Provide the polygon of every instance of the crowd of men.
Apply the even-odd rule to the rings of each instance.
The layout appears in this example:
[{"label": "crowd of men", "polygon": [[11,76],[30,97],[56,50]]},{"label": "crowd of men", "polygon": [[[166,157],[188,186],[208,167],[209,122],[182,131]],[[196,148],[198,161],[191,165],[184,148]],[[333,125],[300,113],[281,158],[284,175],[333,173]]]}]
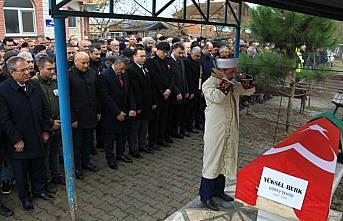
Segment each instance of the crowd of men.
[{"label": "crowd of men", "polygon": [[[97,154],[98,150],[104,150],[106,161],[110,169],[118,169],[118,161],[132,163],[134,158],[142,158],[142,153],[150,154],[158,152],[171,146],[175,139],[183,139],[204,130],[204,120],[205,100],[201,89],[203,84],[211,75],[216,63],[216,58],[229,58],[233,56],[231,47],[208,41],[191,41],[187,39],[168,38],[159,34],[153,38],[149,37],[141,38],[133,35],[120,39],[92,40],[86,39],[79,40],[76,36],[70,36],[67,43],[67,57],[69,72],[69,82],[75,170],[76,178],[82,180],[86,177],[84,171],[98,172],[99,168],[91,160],[91,154]],[[4,39],[0,47],[1,61],[0,87],[1,169],[1,192],[8,195],[11,191],[11,186],[14,182],[23,207],[26,211],[34,211],[32,197],[52,201],[59,185],[65,185],[63,174],[61,157],[61,126],[59,108],[57,77],[54,40],[41,36],[35,39]],[[0,215],[9,216],[13,215],[13,211],[1,203]]]}]

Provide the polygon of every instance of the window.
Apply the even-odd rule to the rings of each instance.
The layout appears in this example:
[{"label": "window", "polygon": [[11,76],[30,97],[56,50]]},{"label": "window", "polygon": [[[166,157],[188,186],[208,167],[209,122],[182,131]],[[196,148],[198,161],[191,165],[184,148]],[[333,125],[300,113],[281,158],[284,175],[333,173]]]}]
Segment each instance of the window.
[{"label": "window", "polygon": [[30,0],[5,0],[4,5],[4,13],[6,33],[7,36],[12,35],[33,35],[36,33],[35,22],[35,10],[33,5]]},{"label": "window", "polygon": [[76,17],[68,17],[68,27],[71,28],[76,28],[77,27],[76,24]]},{"label": "window", "polygon": [[[71,28],[76,28],[77,26],[76,21],[76,17],[68,17],[68,27]],[[68,11],[74,11],[74,9],[73,9],[69,7],[68,6]]]}]

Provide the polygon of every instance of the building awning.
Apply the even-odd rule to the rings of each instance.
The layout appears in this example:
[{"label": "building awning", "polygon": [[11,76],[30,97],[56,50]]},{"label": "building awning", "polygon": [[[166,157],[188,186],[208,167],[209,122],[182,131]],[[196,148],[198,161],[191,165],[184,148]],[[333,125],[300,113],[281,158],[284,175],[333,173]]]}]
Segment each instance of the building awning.
[{"label": "building awning", "polygon": [[[288,1],[280,0],[247,0],[244,2],[248,2],[272,7],[298,12],[312,15],[329,18],[331,19],[343,21],[343,0],[286,0]],[[235,1],[238,2],[240,1]]]}]

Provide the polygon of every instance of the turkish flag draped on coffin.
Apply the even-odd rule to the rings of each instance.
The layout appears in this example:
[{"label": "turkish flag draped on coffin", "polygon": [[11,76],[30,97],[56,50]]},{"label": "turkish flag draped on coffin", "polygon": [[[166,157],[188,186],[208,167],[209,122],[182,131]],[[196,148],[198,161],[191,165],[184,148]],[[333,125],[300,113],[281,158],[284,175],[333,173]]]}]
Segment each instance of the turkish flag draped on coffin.
[{"label": "turkish flag draped on coffin", "polygon": [[237,175],[236,198],[252,206],[256,205],[258,188],[263,168],[267,167],[292,176],[300,178],[308,181],[308,186],[301,210],[293,209],[296,216],[301,220],[314,220],[322,221],[327,220],[331,198],[331,191],[333,183],[336,165],[339,143],[341,136],[341,121],[338,121],[333,115],[325,114],[320,117],[305,124],[290,136],[285,139],[259,157],[251,163],[240,170]]}]

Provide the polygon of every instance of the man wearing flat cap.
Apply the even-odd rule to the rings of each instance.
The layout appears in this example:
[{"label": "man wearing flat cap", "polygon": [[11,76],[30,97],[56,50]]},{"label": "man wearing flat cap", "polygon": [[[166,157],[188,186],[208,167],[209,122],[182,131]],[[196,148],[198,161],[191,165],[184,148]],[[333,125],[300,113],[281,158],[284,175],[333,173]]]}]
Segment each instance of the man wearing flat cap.
[{"label": "man wearing flat cap", "polygon": [[199,193],[202,203],[208,208],[214,210],[218,210],[217,205],[213,202],[213,197],[218,197],[228,202],[233,201],[233,198],[224,193],[225,183],[225,177],[229,177],[230,180],[235,179],[237,171],[238,155],[239,129],[239,95],[250,95],[255,92],[255,88],[244,89],[241,83],[234,80],[236,68],[236,59],[217,59],[217,68],[213,69],[212,74],[204,83],[202,89],[207,106],[205,112],[204,150],[202,176],[201,184]]},{"label": "man wearing flat cap", "polygon": [[156,100],[157,106],[153,111],[153,119],[149,123],[149,147],[160,152],[161,148],[159,147],[166,147],[171,146],[165,140],[169,141],[166,133],[167,131],[167,124],[169,116],[170,105],[171,101],[171,95],[175,87],[172,76],[170,63],[166,57],[170,49],[169,43],[165,42],[161,42],[156,45],[157,51],[154,57],[147,60],[147,68],[151,76],[152,85],[153,89],[153,94]]}]

